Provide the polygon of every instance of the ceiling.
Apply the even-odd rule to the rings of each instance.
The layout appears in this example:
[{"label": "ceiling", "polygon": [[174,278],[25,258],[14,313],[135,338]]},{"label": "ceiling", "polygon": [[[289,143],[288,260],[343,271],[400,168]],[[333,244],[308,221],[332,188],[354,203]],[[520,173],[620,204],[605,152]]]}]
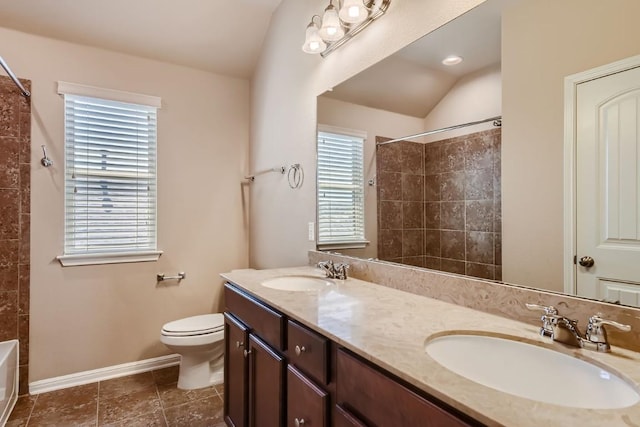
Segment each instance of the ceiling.
[{"label": "ceiling", "polygon": [[282,0],[21,0],[0,0],[0,26],[24,32],[81,44],[93,46],[237,77],[248,78],[253,74],[271,16]]},{"label": "ceiling", "polygon": [[[489,0],[475,8],[348,80],[322,95],[330,98],[365,106],[420,118],[424,118],[460,79],[467,75],[493,65],[499,64],[501,60],[501,12],[505,5],[515,0]],[[463,62],[454,66],[445,66],[440,62],[446,57],[454,54],[463,58]]]}]

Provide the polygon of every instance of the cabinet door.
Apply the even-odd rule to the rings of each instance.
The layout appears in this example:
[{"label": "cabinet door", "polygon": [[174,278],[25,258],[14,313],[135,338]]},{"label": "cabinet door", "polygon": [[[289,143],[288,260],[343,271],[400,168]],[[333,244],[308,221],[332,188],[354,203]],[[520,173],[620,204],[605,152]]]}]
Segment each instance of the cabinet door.
[{"label": "cabinet door", "polygon": [[224,369],[224,383],[225,387],[224,400],[224,416],[225,420],[230,427],[247,427],[247,404],[248,390],[247,386],[248,376],[248,364],[244,352],[248,343],[248,330],[246,326],[229,314],[225,312],[225,346]]},{"label": "cabinet door", "polygon": [[284,406],[285,402],[284,389],[284,379],[285,359],[260,339],[252,334],[249,334],[249,422],[251,427],[280,427],[284,425]]},{"label": "cabinet door", "polygon": [[325,427],[329,425],[328,420],[328,411],[329,397],[328,393],[317,386],[293,366],[289,365],[287,371],[287,427]]}]

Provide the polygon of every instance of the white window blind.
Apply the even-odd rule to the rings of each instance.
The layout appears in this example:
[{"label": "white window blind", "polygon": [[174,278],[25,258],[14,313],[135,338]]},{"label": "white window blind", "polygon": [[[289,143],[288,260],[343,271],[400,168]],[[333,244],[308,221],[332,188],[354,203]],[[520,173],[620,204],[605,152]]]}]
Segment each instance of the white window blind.
[{"label": "white window blind", "polygon": [[317,164],[318,244],[322,247],[362,247],[366,243],[364,232],[364,200],[363,177],[363,149],[364,139],[356,136],[320,131],[318,135]]},{"label": "white window blind", "polygon": [[65,242],[64,249],[65,255],[141,253],[157,250],[156,237],[156,141],[157,111],[156,107],[83,96],[65,94]]}]

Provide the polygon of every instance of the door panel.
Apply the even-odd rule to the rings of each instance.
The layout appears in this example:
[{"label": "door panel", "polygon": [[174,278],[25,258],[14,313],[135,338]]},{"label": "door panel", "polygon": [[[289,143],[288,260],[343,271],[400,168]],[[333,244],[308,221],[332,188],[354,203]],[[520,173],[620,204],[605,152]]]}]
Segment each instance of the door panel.
[{"label": "door panel", "polygon": [[280,427],[284,425],[284,383],[285,361],[283,357],[277,353],[259,338],[250,333],[249,340],[249,377],[250,391],[249,395],[250,417],[250,427]]},{"label": "door panel", "polygon": [[640,293],[640,173],[640,66],[629,70],[579,84],[576,93],[577,108],[576,115],[577,155],[576,182],[577,206],[576,233],[577,261],[586,256],[594,258],[593,267],[577,265],[576,286],[578,295],[599,299],[633,302],[636,288]]},{"label": "door panel", "polygon": [[224,403],[224,414],[225,420],[230,427],[246,427],[248,419],[247,414],[247,400],[248,396],[247,383],[248,365],[244,353],[246,347],[248,342],[248,330],[246,326],[229,314],[225,312],[225,356],[224,379],[225,390]]}]

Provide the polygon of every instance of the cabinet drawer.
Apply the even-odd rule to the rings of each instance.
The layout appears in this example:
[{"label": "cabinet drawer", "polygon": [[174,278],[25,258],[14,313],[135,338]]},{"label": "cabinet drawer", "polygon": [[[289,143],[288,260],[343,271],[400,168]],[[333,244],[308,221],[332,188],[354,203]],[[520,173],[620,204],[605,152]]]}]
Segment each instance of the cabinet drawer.
[{"label": "cabinet drawer", "polygon": [[284,351],[285,347],[284,330],[285,332],[285,318],[282,314],[275,311],[269,307],[252,298],[230,284],[226,282],[225,287],[225,302],[227,310],[232,313],[239,319],[253,330],[255,334],[259,336],[266,342],[280,351]]},{"label": "cabinet drawer", "polygon": [[388,376],[371,367],[351,354],[341,349],[337,353],[337,398],[336,403],[354,413],[357,417],[368,425],[375,426],[445,426],[452,427],[473,425],[467,423],[445,409],[417,394]]},{"label": "cabinet drawer", "polygon": [[328,384],[329,380],[329,343],[328,339],[309,329],[289,319],[287,327],[287,336],[289,360],[290,362],[315,380],[323,384]]},{"label": "cabinet drawer", "polygon": [[314,384],[293,366],[289,365],[287,371],[287,427],[324,427],[329,425],[328,418],[328,412],[329,394]]},{"label": "cabinet drawer", "polygon": [[366,425],[359,420],[354,415],[350,413],[339,405],[335,405],[335,415],[333,427],[366,427]]}]

